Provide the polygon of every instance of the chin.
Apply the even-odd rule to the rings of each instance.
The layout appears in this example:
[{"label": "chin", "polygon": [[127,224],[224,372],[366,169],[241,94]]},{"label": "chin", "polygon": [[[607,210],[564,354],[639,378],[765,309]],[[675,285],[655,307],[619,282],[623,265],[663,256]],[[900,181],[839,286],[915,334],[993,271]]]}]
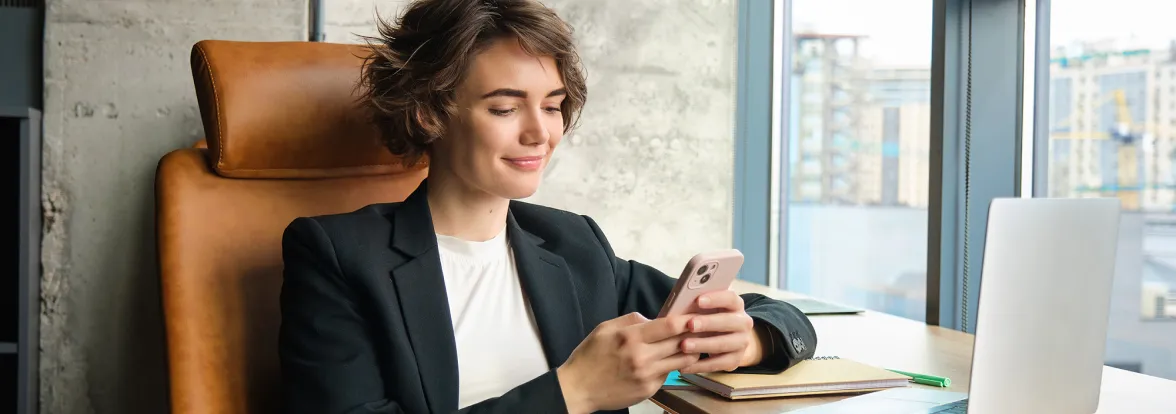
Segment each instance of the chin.
[{"label": "chin", "polygon": [[499,188],[498,195],[504,198],[513,200],[526,198],[531,196],[538,190],[539,184],[539,179],[517,179],[507,182]]}]

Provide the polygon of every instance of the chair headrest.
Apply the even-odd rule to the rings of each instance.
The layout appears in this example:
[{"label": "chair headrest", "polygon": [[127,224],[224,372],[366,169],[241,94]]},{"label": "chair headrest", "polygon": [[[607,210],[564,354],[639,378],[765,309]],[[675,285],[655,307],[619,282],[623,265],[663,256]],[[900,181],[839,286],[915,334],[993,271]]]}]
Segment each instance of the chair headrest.
[{"label": "chair headrest", "polygon": [[213,169],[221,176],[236,178],[314,178],[390,174],[423,167],[424,162],[408,168],[382,145],[377,131],[356,100],[357,85],[367,46],[303,42],[249,42],[206,40],[193,45],[191,60],[193,76]]}]

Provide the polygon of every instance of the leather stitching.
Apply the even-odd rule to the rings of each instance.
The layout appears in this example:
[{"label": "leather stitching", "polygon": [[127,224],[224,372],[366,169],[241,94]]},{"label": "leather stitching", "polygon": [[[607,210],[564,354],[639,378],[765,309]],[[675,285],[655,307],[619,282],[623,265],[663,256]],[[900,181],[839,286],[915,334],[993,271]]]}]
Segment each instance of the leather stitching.
[{"label": "leather stitching", "polygon": [[[277,172],[286,171],[324,171],[341,170],[374,167],[395,166],[398,164],[370,164],[366,165],[317,168],[239,168],[227,169],[224,171],[273,171]],[[405,168],[410,168],[427,165],[427,162],[419,162]]]},{"label": "leather stitching", "polygon": [[205,52],[202,47],[198,46],[197,48],[205,65],[208,78],[212,88],[216,118],[218,149],[216,168],[220,170],[223,166],[223,151],[226,142],[225,135],[223,131],[223,124],[220,112],[221,105],[219,99],[219,94],[217,93],[216,84],[210,62]]}]

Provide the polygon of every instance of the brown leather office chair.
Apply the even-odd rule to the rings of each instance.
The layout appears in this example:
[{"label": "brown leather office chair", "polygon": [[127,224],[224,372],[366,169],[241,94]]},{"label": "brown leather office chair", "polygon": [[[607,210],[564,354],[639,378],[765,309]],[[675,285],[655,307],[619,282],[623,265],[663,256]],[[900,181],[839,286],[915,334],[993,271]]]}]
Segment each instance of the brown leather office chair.
[{"label": "brown leather office chair", "polygon": [[169,363],[172,410],[178,413],[256,413],[277,412],[280,383],[277,344],[280,287],[282,282],[281,239],[284,228],[296,217],[351,211],[368,204],[403,200],[426,176],[425,164],[405,167],[379,144],[375,130],[355,106],[354,92],[364,51],[360,46],[296,42],[287,43],[202,41],[192,48],[192,70],[208,144],[169,152],[159,163],[156,180],[157,237]]}]

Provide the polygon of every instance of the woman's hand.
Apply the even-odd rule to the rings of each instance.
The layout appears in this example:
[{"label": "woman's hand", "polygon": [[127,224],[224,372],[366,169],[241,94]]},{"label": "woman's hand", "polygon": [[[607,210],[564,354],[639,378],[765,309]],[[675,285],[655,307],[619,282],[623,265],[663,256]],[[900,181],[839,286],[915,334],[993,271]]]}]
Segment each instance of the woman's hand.
[{"label": "woman's hand", "polygon": [[752,318],[745,312],[743,299],[734,292],[729,290],[708,293],[698,297],[698,306],[702,309],[713,309],[719,312],[705,315],[694,315],[687,325],[688,332],[705,335],[692,335],[682,341],[682,351],[689,354],[707,353],[708,357],[680,370],[681,373],[695,373],[719,371],[730,371],[740,367],[758,364],[763,356],[762,343],[765,332],[757,333]]},{"label": "woman's hand", "polygon": [[574,414],[625,408],[650,397],[660,389],[668,373],[693,364],[698,360],[698,353],[685,354],[679,351],[682,334],[686,332],[686,322],[690,319],[689,315],[649,320],[636,312],[601,323],[576,348],[565,363],[557,369],[557,376],[569,413]]}]

